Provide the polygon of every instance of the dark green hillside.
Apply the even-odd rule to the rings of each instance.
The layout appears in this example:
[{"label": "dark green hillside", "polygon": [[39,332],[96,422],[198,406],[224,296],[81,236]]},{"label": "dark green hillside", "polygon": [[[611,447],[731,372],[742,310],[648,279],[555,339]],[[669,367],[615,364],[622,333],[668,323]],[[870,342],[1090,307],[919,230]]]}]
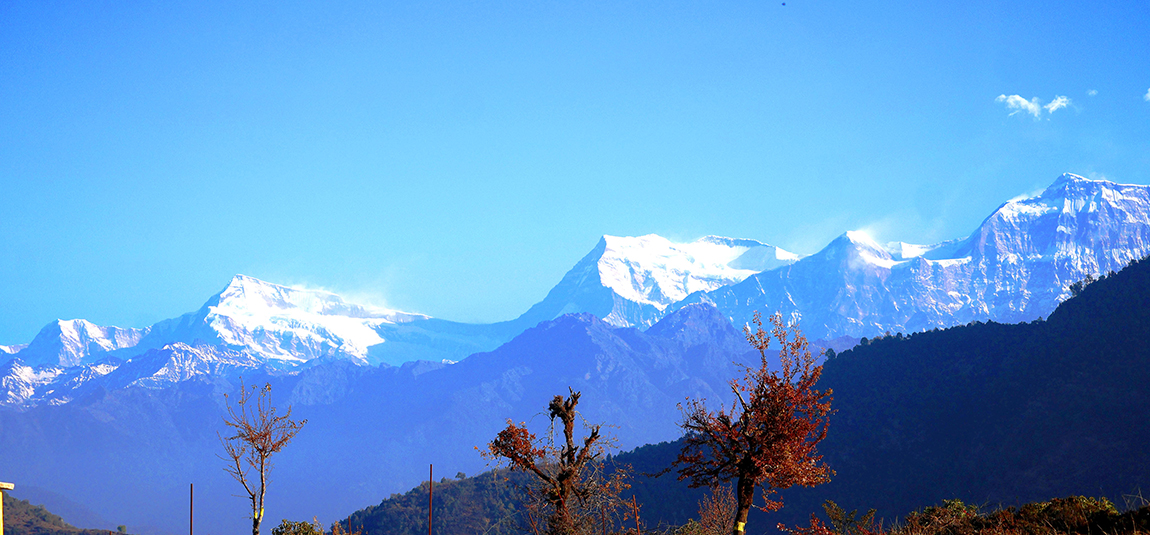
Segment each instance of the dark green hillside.
[{"label": "dark green hillside", "polygon": [[1018,504],[1075,494],[1105,496],[1120,503],[1122,494],[1150,487],[1150,327],[1150,261],[1144,260],[1084,288],[1078,296],[1063,303],[1047,320],[1017,325],[975,324],[934,332],[882,338],[859,346],[827,362],[822,384],[833,389],[837,412],[822,450],[838,474],[831,483],[812,491],[791,493],[790,514],[816,510],[824,497],[834,499],[848,509],[878,507],[880,516],[899,516],[924,505],[958,497],[967,503]]},{"label": "dark green hillside", "polygon": [[[1122,504],[1124,494],[1150,490],[1150,260],[1142,260],[1119,272],[1088,285],[1045,320],[1015,325],[980,323],[923,333],[891,336],[867,341],[828,360],[820,386],[833,388],[835,413],[820,451],[837,474],[829,484],[810,489],[792,489],[783,494],[786,506],[778,513],[753,515],[749,524],[757,534],[779,522],[806,525],[811,512],[821,512],[824,500],[832,499],[847,510],[878,508],[878,518],[904,518],[912,511],[953,499],[989,506],[1019,506],[1065,496],[1103,496]],[[696,514],[700,491],[687,488],[670,473],[654,480],[637,475],[633,490],[643,505],[643,518],[649,526],[681,523]],[[513,490],[470,480],[456,483],[461,494],[445,499],[443,516],[457,516],[476,526],[505,517],[515,508]],[[425,488],[357,513],[369,535],[426,531]],[[657,472],[669,466],[679,447],[666,442],[618,455],[615,460],[633,465],[637,474]],[[465,489],[471,489],[467,515],[451,512],[448,499],[461,511]]]},{"label": "dark green hillside", "polygon": [[26,500],[21,500],[11,496],[6,492],[0,492],[3,496],[3,511],[4,531],[5,535],[107,535],[115,532],[103,530],[80,529],[66,523],[58,516],[48,511],[40,505],[34,505]]},{"label": "dark green hillside", "polygon": [[[517,529],[520,516],[520,487],[531,482],[531,478],[523,473],[499,470],[461,479],[444,479],[436,483],[434,488],[433,525],[435,534],[446,535],[521,533]],[[652,526],[682,523],[694,515],[703,491],[687,488],[685,483],[678,482],[674,474],[666,474],[654,479],[646,475],[662,471],[673,461],[679,450],[678,443],[661,443],[642,447],[610,458],[607,463],[629,465],[635,474],[632,489],[623,495],[627,498],[634,494],[642,505],[641,514],[645,523]],[[403,494],[395,494],[378,504],[353,513],[350,517],[352,530],[362,528],[366,535],[419,535],[427,532],[427,512],[428,486],[424,484]],[[349,518],[340,521],[346,527]]]},{"label": "dark green hillside", "polygon": [[[434,485],[433,526],[435,532],[443,535],[485,533],[493,534],[516,533],[519,508],[517,489],[527,480],[523,473],[500,470],[487,472],[475,477],[456,479],[443,479]],[[375,506],[370,506],[351,515],[349,519],[340,521],[345,527],[350,519],[352,530],[362,528],[365,534],[394,534],[415,535],[427,532],[428,484],[424,484],[403,494],[395,494]]]}]

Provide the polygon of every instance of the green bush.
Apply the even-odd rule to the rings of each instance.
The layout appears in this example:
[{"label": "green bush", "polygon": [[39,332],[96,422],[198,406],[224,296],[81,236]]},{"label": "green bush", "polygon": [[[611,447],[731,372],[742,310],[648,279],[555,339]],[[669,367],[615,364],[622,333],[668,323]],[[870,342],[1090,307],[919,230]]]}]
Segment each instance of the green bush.
[{"label": "green bush", "polygon": [[280,524],[272,530],[272,535],[324,535],[324,531],[318,522],[308,523],[310,522],[295,522],[284,519]]}]

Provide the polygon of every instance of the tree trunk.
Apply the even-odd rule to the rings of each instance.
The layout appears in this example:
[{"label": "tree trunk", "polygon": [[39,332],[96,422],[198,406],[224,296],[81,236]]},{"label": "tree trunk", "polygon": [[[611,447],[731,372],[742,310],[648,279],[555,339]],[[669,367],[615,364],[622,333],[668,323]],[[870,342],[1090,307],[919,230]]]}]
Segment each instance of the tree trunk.
[{"label": "tree trunk", "polygon": [[253,517],[252,535],[260,535],[260,517]]},{"label": "tree trunk", "polygon": [[745,525],[753,500],[755,486],[752,479],[739,477],[736,488],[737,508],[734,525],[732,527],[732,535],[744,535],[745,529]]}]

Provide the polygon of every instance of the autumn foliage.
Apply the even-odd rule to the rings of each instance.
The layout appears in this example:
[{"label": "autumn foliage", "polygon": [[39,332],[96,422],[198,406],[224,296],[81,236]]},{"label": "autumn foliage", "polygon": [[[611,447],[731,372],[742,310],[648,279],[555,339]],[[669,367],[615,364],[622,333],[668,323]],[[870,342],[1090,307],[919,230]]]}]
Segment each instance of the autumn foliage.
[{"label": "autumn foliage", "polygon": [[[689,400],[681,407],[684,417],[681,425],[686,432],[683,449],[676,462],[680,479],[689,479],[692,487],[713,486],[734,480],[735,484],[736,514],[728,526],[730,532],[737,535],[743,531],[749,509],[754,505],[755,489],[760,487],[762,504],[758,507],[766,511],[778,510],[783,504],[774,497],[778,490],[798,485],[811,486],[827,482],[833,473],[817,453],[816,445],[825,437],[831,408],[831,391],[815,389],[822,370],[809,351],[808,344],[797,326],[789,328],[778,314],[770,317],[771,329],[768,334],[758,313],[753,319],[754,331],[748,325],[744,330],[749,343],[760,352],[761,362],[759,368],[747,368],[742,379],[735,378],[729,383],[736,399],[730,410],[720,407],[715,413],[707,409],[704,400]],[[773,338],[781,347],[778,354],[779,370],[772,370],[769,365],[768,348]]]},{"label": "autumn foliage", "polygon": [[[629,487],[627,470],[616,469],[609,477],[604,474],[600,459],[605,451],[606,443],[598,425],[588,427],[589,434],[577,440],[575,433],[576,408],[581,394],[571,390],[569,397],[555,396],[548,406],[552,429],[547,440],[541,441],[521,424],[517,425],[510,421],[483,453],[486,458],[508,462],[509,468],[535,474],[537,485],[527,487],[526,528],[533,533],[563,535],[600,532],[615,522],[615,512],[623,505],[618,493]],[[556,422],[562,426],[562,440],[557,446],[554,436]]]}]

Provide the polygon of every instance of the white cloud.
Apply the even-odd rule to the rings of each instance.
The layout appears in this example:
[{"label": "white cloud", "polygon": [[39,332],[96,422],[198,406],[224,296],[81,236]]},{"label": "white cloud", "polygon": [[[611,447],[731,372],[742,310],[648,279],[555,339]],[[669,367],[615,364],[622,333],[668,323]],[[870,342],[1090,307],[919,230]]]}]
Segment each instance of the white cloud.
[{"label": "white cloud", "polygon": [[1150,102],[1150,89],[1148,89],[1147,93],[1143,96],[1144,100],[1148,102]]},{"label": "white cloud", "polygon": [[1098,93],[1098,91],[1094,89],[1091,89],[1087,91],[1087,95],[1092,97],[1097,95]]},{"label": "white cloud", "polygon": [[1065,96],[1056,96],[1051,102],[1044,106],[1048,113],[1052,113],[1057,110],[1063,108],[1067,107],[1070,103],[1070,99]]},{"label": "white cloud", "polygon": [[1026,112],[1031,114],[1036,118],[1040,116],[1041,112],[1041,108],[1037,96],[1029,101],[1019,95],[1012,95],[1008,96],[1003,94],[996,97],[996,102],[1005,102],[1008,109],[1013,110],[1009,115],[1014,115],[1020,112]]},{"label": "white cloud", "polygon": [[1027,100],[1019,95],[1009,95],[1002,94],[995,98],[996,102],[1005,103],[1008,110],[1012,110],[1010,114],[1012,116],[1020,112],[1025,112],[1031,115],[1036,119],[1040,118],[1044,109],[1049,114],[1057,110],[1068,107],[1072,102],[1067,96],[1057,96],[1047,104],[1043,105],[1037,97]]}]

